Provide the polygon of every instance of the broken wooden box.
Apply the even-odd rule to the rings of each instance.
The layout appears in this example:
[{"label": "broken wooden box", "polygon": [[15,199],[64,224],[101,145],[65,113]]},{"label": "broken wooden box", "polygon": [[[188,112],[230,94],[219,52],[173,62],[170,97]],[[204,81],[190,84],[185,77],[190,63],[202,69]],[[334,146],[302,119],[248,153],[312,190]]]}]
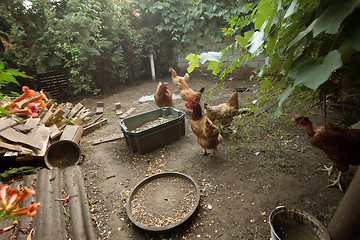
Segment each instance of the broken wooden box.
[{"label": "broken wooden box", "polygon": [[[130,147],[133,152],[138,152],[142,154],[149,152],[159,147],[164,146],[176,140],[180,139],[182,135],[185,135],[185,113],[172,107],[163,107],[158,109],[146,112],[132,116],[122,119],[119,124],[124,134],[126,142]],[[146,129],[138,132],[133,131],[148,122],[153,121],[161,117],[165,117],[170,115],[173,115],[173,119],[155,126]]]}]

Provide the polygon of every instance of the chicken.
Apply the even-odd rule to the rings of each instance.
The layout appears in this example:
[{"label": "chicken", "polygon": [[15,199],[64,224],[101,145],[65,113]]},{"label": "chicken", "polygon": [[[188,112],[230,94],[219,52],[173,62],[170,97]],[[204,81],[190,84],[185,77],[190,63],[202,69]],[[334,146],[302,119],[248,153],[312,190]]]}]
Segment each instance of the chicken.
[{"label": "chicken", "polygon": [[190,108],[193,112],[192,113],[190,122],[192,131],[193,131],[196,137],[197,141],[203,149],[204,156],[207,154],[206,149],[213,149],[214,156],[217,149],[218,144],[222,143],[223,139],[217,127],[212,123],[210,119],[202,115],[202,110],[200,104],[196,100],[196,98],[193,98],[188,101]]},{"label": "chicken", "polygon": [[[179,80],[180,76],[177,75],[176,71],[172,68],[170,66],[169,71],[171,72],[172,78],[173,83],[180,88]],[[183,76],[185,77],[182,77],[187,84],[189,81],[189,74],[187,73]]]},{"label": "chicken", "polygon": [[294,115],[294,120],[296,124],[300,127],[305,126],[305,131],[312,145],[321,149],[332,162],[332,166],[330,168],[318,169],[328,171],[329,177],[334,167],[339,170],[339,174],[336,181],[330,181],[334,183],[327,186],[333,186],[338,185],[338,186],[342,192],[343,190],[340,182],[341,174],[349,170],[349,165],[360,165],[360,129],[347,129],[336,126],[328,122],[325,126],[321,126],[314,128],[310,120],[306,117],[298,115]]},{"label": "chicken", "polygon": [[220,104],[216,106],[211,106],[207,103],[204,103],[205,112],[207,117],[216,125],[220,124],[224,126],[226,126],[230,124],[233,119],[238,113],[239,110],[238,95],[237,91],[234,88],[234,91],[230,96],[227,101],[227,102]]},{"label": "chicken", "polygon": [[158,107],[173,107],[174,105],[172,97],[172,93],[168,90],[168,84],[167,82],[161,83],[163,82],[159,82],[156,91],[154,95],[155,102]]},{"label": "chicken", "polygon": [[184,103],[187,108],[190,108],[188,101],[193,98],[196,98],[196,102],[200,102],[201,96],[205,89],[204,87],[202,88],[197,92],[196,92],[187,85],[187,84],[183,78],[179,78],[179,82],[181,87],[180,95]]}]

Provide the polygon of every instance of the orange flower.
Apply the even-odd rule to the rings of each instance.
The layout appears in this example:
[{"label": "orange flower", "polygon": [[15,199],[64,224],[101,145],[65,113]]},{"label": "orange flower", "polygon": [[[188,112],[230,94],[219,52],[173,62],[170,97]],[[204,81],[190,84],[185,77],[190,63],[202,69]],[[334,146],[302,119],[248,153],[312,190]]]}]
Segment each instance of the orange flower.
[{"label": "orange flower", "polygon": [[[40,202],[34,203],[30,205],[25,207],[19,208],[20,203],[24,201],[30,194],[35,194],[35,191],[26,187],[22,187],[23,192],[17,189],[18,188],[13,189],[9,189],[9,185],[4,185],[0,186],[0,201],[1,205],[0,207],[0,211],[4,211],[2,215],[4,215],[4,213],[8,216],[15,216],[24,215],[31,216],[31,217],[36,215],[37,211],[40,207]],[[7,202],[6,196],[8,197],[8,201]]]}]

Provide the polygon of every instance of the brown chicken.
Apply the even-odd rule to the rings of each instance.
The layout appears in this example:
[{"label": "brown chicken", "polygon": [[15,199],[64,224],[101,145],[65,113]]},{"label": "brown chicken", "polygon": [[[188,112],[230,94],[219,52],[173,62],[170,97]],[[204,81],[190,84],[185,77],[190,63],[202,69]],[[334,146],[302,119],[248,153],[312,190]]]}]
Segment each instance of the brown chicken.
[{"label": "brown chicken", "polygon": [[207,154],[206,149],[213,149],[214,156],[217,149],[218,144],[223,142],[223,139],[217,127],[207,117],[202,115],[202,110],[200,104],[196,100],[196,98],[193,98],[188,101],[191,110],[193,111],[191,117],[191,128],[194,133],[196,137],[197,141],[203,149],[204,156]]},{"label": "brown chicken", "polygon": [[[179,80],[181,77],[177,75],[176,71],[172,68],[170,66],[169,71],[171,72],[172,78],[173,83],[180,88]],[[182,77],[187,84],[189,81],[189,74],[187,73],[183,76],[185,77]]]},{"label": "brown chicken", "polygon": [[174,105],[172,97],[172,93],[168,90],[168,84],[167,82],[161,83],[163,82],[159,82],[156,91],[154,95],[154,99],[157,106],[160,107],[173,107]]},{"label": "brown chicken", "polygon": [[185,79],[180,78],[179,81],[181,88],[180,95],[184,103],[187,108],[190,108],[188,101],[193,98],[196,98],[196,102],[200,102],[201,96],[205,89],[204,87],[202,88],[197,92],[190,88],[184,80]]},{"label": "brown chicken", "polygon": [[294,120],[296,124],[300,127],[305,126],[305,131],[312,145],[321,149],[332,162],[332,166],[330,168],[318,169],[328,171],[329,175],[330,175],[334,167],[339,170],[339,174],[336,181],[330,181],[334,183],[327,186],[333,186],[338,185],[341,191],[343,191],[340,181],[341,175],[345,172],[349,170],[349,165],[360,165],[360,129],[347,129],[336,126],[328,122],[325,126],[321,126],[314,128],[310,120],[306,117],[298,115],[294,115]]},{"label": "brown chicken", "polygon": [[206,111],[206,116],[216,125],[220,124],[224,126],[226,126],[230,124],[235,116],[237,115],[239,111],[238,94],[236,90],[234,88],[234,91],[230,96],[227,101],[227,102],[220,104],[216,106],[211,106],[207,103],[204,103],[205,113]]}]

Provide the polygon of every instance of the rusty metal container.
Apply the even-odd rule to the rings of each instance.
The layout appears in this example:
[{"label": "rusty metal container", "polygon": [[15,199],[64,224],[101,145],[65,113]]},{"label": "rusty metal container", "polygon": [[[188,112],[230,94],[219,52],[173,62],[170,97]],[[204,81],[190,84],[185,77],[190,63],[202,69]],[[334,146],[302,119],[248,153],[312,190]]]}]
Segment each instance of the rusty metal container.
[{"label": "rusty metal container", "polygon": [[271,232],[271,239],[276,240],[292,240],[296,239],[309,240],[331,240],[330,236],[328,232],[324,226],[313,216],[305,212],[296,209],[288,208],[283,206],[279,206],[271,212],[269,217],[269,221]]}]

